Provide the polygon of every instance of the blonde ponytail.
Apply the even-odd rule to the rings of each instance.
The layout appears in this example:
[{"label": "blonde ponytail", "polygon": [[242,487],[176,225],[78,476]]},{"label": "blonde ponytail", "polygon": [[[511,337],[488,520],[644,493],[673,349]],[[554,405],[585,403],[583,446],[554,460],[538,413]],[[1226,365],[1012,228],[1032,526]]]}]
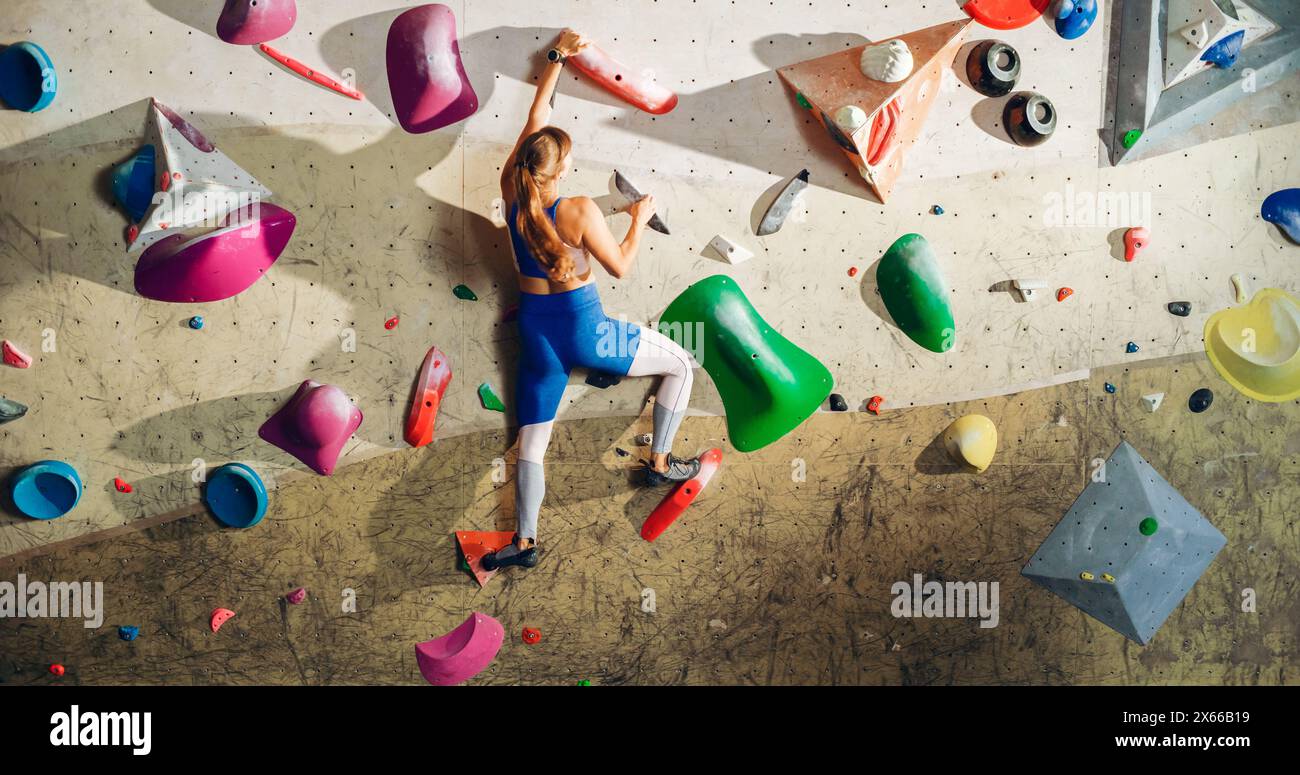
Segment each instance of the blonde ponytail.
[{"label": "blonde ponytail", "polygon": [[561,239],[552,220],[546,213],[543,195],[559,174],[563,161],[568,155],[572,145],[569,135],[558,128],[546,127],[527,137],[520,146],[517,156],[514,180],[518,212],[516,224],[520,234],[539,264],[545,269],[552,282],[560,283],[570,281],[576,265],[568,249]]}]

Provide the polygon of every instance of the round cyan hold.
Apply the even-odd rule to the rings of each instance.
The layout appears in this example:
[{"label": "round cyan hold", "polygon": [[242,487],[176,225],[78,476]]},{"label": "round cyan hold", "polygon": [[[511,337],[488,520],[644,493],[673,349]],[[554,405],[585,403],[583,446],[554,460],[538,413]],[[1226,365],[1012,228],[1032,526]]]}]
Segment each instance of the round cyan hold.
[{"label": "round cyan hold", "polygon": [[11,108],[28,112],[37,112],[49,106],[54,100],[57,89],[57,74],[49,57],[39,45],[26,41],[6,46],[0,53],[0,101]]},{"label": "round cyan hold", "polygon": [[1005,106],[1003,118],[1005,127],[1012,140],[1018,145],[1029,147],[1040,145],[1052,136],[1057,124],[1057,114],[1052,102],[1042,95],[1031,91],[1022,91],[1012,96]]},{"label": "round cyan hold", "polygon": [[1143,535],[1148,537],[1154,535],[1158,530],[1158,521],[1153,517],[1146,517],[1139,522],[1139,532]]},{"label": "round cyan hold", "polygon": [[139,631],[138,626],[130,625],[118,626],[118,635],[121,640],[128,641],[133,641],[138,637]]},{"label": "round cyan hold", "polygon": [[60,461],[46,460],[34,464],[23,469],[13,478],[11,486],[11,498],[18,510],[28,517],[41,520],[49,520],[63,516],[76,506],[82,494],[82,483],[76,471],[69,465]]},{"label": "round cyan hold", "polygon": [[966,70],[969,82],[976,91],[987,97],[1000,97],[1010,93],[1014,88],[1019,77],[1021,69],[1021,62],[1017,51],[1006,43],[995,40],[985,40],[980,43],[970,52],[966,64]]},{"label": "round cyan hold", "polygon": [[205,322],[203,316],[193,316],[188,322],[189,328],[196,330],[201,330],[204,326]]},{"label": "round cyan hold", "polygon": [[210,474],[204,492],[205,502],[219,520],[228,527],[247,528],[256,525],[265,515],[268,504],[268,495],[263,481],[253,469],[241,463],[231,463],[220,467]]},{"label": "round cyan hold", "polygon": [[1188,403],[1189,409],[1195,413],[1201,413],[1206,411],[1211,405],[1214,399],[1214,393],[1208,388],[1202,388],[1195,391],[1190,397]]}]

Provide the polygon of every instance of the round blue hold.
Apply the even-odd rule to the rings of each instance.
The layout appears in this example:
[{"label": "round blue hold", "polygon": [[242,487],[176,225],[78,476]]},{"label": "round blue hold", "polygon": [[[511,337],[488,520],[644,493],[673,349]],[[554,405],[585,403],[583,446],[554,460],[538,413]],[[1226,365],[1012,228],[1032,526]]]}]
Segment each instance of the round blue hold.
[{"label": "round blue hold", "polygon": [[932,213],[937,216],[943,215],[946,212],[942,206],[935,204],[932,208]]},{"label": "round blue hold", "polygon": [[21,42],[9,46],[0,51],[0,100],[11,108],[28,112],[37,112],[49,106],[54,100],[57,90],[57,74],[49,57],[41,47],[31,42]]},{"label": "round blue hold", "polygon": [[1264,201],[1261,208],[1261,215],[1264,220],[1274,224],[1293,242],[1300,243],[1300,188],[1279,190],[1268,196]]},{"label": "round blue hold", "polygon": [[63,516],[76,506],[82,494],[82,483],[76,471],[68,464],[60,461],[46,460],[34,464],[18,472],[11,482],[11,498],[19,511],[30,518],[48,520]]},{"label": "round blue hold", "polygon": [[1104,386],[1105,392],[1109,394],[1114,394],[1117,390],[1116,386],[1110,383],[1105,383]]},{"label": "round blue hold", "polygon": [[136,223],[141,221],[147,212],[155,192],[156,152],[153,145],[146,145],[139,150],[134,157],[116,168],[113,173],[112,184],[114,197]]},{"label": "round blue hold", "polygon": [[137,626],[130,625],[118,626],[118,634],[120,639],[126,641],[133,641],[138,637],[139,629]]},{"label": "round blue hold", "polygon": [[1098,5],[1097,0],[1058,0],[1054,12],[1056,33],[1064,39],[1072,40],[1083,36],[1092,26],[1098,16]]},{"label": "round blue hold", "polygon": [[1139,352],[1139,346],[1134,342],[1131,341],[1127,343],[1126,352],[1130,354]]},{"label": "round blue hold", "polygon": [[209,477],[204,493],[205,502],[220,521],[230,527],[243,528],[252,527],[262,520],[267,510],[268,494],[262,479],[252,468],[240,463],[231,463],[217,468]]},{"label": "round blue hold", "polygon": [[193,316],[188,323],[190,328],[196,330],[201,330],[204,326],[204,320],[202,316]]}]

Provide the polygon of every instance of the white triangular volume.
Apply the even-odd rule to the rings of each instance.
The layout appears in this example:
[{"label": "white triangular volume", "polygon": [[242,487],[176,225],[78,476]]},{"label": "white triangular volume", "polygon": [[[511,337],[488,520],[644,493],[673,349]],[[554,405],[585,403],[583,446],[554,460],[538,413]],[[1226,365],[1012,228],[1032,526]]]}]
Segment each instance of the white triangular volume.
[{"label": "white triangular volume", "polygon": [[1165,87],[1169,88],[1209,65],[1200,59],[1204,51],[1226,35],[1234,22],[1214,0],[1167,0],[1165,62]]},{"label": "white triangular volume", "polygon": [[1048,282],[1041,280],[1026,279],[1024,280],[1014,280],[1013,285],[1025,302],[1032,302],[1037,298],[1040,292],[1048,288]]},{"label": "white triangular volume", "polygon": [[1142,400],[1144,405],[1148,411],[1153,413],[1158,410],[1164,399],[1165,395],[1164,392],[1142,396]]},{"label": "white triangular volume", "polygon": [[732,264],[737,264],[750,259],[754,254],[745,248],[734,243],[723,235],[716,235],[709,243],[708,247],[722,259]]},{"label": "white triangular volume", "polygon": [[1279,30],[1280,26],[1259,11],[1242,2],[1237,2],[1237,9],[1240,27],[1245,29],[1246,33],[1243,43],[1243,49]]},{"label": "white triangular volume", "polygon": [[270,197],[272,192],[209,142],[201,132],[161,103],[151,100],[146,143],[154,146],[157,160],[154,200],[139,227],[139,231],[128,250],[141,250],[171,234],[202,226],[220,227],[228,214]]}]

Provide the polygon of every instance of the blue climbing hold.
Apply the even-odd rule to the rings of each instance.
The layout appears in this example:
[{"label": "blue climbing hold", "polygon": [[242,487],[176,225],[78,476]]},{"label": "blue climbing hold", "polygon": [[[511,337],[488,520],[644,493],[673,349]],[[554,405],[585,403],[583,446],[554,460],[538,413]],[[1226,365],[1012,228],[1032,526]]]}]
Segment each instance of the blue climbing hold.
[{"label": "blue climbing hold", "polygon": [[190,328],[196,330],[201,330],[204,326],[204,318],[201,316],[193,316],[188,323]]},{"label": "blue climbing hold", "polygon": [[267,490],[260,476],[248,466],[240,463],[231,463],[218,468],[209,477],[204,493],[205,502],[220,521],[230,527],[243,528],[252,527],[262,520],[267,510],[268,502]]},{"label": "blue climbing hold", "polygon": [[1106,393],[1110,394],[1114,394],[1117,390],[1116,386],[1108,382],[1103,385]]},{"label": "blue climbing hold", "polygon": [[1135,353],[1139,351],[1139,346],[1134,342],[1131,341],[1127,343],[1126,352],[1130,354]]},{"label": "blue climbing hold", "polygon": [[139,627],[132,625],[124,625],[118,627],[118,635],[121,640],[126,641],[133,641],[138,637],[139,631]]},{"label": "blue climbing hold", "polygon": [[932,208],[932,213],[937,216],[943,215],[946,212],[942,206],[935,204]]},{"label": "blue climbing hold", "polygon": [[1200,59],[1211,63],[1217,67],[1225,69],[1230,68],[1235,64],[1243,46],[1245,34],[1243,29],[1226,37],[1209,47]]},{"label": "blue climbing hold", "polygon": [[11,498],[18,510],[28,517],[41,520],[49,520],[63,516],[76,506],[82,494],[82,483],[76,471],[68,463],[46,459],[20,470],[11,482]]},{"label": "blue climbing hold", "polygon": [[1091,28],[1098,15],[1098,5],[1097,0],[1058,0],[1054,10],[1056,33],[1064,39],[1071,40],[1081,37]]},{"label": "blue climbing hold", "polygon": [[31,42],[21,42],[9,46],[0,51],[0,100],[11,108],[28,112],[37,112],[49,106],[54,100],[57,90],[57,74],[49,57],[41,47]]},{"label": "blue climbing hold", "polygon": [[127,212],[134,223],[142,220],[150,207],[155,190],[156,152],[153,145],[145,145],[129,160],[115,168],[112,178],[112,186],[115,199]]},{"label": "blue climbing hold", "polygon": [[1261,215],[1264,220],[1274,224],[1287,235],[1292,242],[1300,243],[1300,188],[1294,188],[1277,191],[1266,198],[1261,208]]}]

